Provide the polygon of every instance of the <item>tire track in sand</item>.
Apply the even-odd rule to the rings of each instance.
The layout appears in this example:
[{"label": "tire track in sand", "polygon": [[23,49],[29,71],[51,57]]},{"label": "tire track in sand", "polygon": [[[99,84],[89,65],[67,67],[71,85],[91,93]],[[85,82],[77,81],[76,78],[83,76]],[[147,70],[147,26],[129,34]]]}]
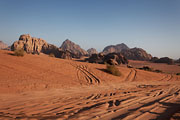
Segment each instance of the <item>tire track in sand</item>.
[{"label": "tire track in sand", "polygon": [[80,81],[81,81],[82,76],[81,78],[80,73],[86,80],[88,84],[100,84],[101,80],[92,72],[91,73],[88,67],[84,65],[72,64],[70,62],[70,66],[71,65],[77,69],[77,76]]}]

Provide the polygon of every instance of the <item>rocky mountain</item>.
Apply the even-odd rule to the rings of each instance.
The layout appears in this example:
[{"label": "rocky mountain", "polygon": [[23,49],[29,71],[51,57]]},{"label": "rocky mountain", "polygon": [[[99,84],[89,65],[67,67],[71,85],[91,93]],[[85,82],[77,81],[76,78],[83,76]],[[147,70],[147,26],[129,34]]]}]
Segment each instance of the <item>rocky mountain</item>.
[{"label": "rocky mountain", "polygon": [[129,50],[129,48],[126,44],[122,43],[121,44],[113,45],[108,46],[103,49],[103,53],[105,54],[112,53],[116,52],[114,53],[119,53],[123,50]]},{"label": "rocky mountain", "polygon": [[43,53],[48,54],[52,53],[56,56],[55,57],[66,59],[71,59],[71,58],[76,56],[74,54],[69,51],[66,50],[64,51],[54,45],[48,43],[44,40],[40,38],[31,37],[29,34],[24,34],[20,36],[19,40],[14,42],[11,47],[11,50],[22,49],[28,53],[37,54]]},{"label": "rocky mountain", "polygon": [[146,52],[146,51],[141,48],[133,48],[131,49],[124,49],[121,51],[122,55],[126,57],[127,59],[136,60],[148,61],[152,59],[152,56]]},{"label": "rocky mountain", "polygon": [[83,56],[88,55],[88,52],[83,49],[78,45],[71,41],[67,39],[62,43],[62,44],[60,48],[65,51],[66,50],[67,50],[76,55],[80,57]]},{"label": "rocky mountain", "polygon": [[0,42],[0,49],[4,49],[8,48],[8,45],[7,45],[1,41]]},{"label": "rocky mountain", "polygon": [[87,50],[88,54],[91,56],[93,54],[98,54],[97,50],[95,48],[91,48]]}]

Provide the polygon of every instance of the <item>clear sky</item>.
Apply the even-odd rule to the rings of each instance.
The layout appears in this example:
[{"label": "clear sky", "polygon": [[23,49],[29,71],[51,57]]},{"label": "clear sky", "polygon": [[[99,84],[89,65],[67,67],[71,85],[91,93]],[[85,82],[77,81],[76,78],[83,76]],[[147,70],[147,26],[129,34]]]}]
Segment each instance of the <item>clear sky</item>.
[{"label": "clear sky", "polygon": [[166,56],[174,58],[180,58],[180,0],[0,0],[0,39],[9,45],[18,39],[21,34],[30,34],[31,36],[45,39],[49,43],[54,44],[60,46],[65,39],[69,39],[74,42],[78,44],[83,48],[87,50],[87,49],[92,47],[97,49],[98,51],[102,51],[105,46],[115,44],[124,43],[131,47],[140,47],[144,49],[149,53],[155,56],[161,57]]}]

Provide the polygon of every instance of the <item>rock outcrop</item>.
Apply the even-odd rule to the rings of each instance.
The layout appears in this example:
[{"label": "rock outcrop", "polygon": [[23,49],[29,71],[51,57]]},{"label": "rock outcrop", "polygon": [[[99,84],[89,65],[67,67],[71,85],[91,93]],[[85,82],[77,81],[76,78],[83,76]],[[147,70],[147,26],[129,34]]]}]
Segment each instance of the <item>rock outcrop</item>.
[{"label": "rock outcrop", "polygon": [[55,54],[53,55],[58,58],[69,59],[73,59],[71,58],[76,56],[75,55],[69,51],[66,50],[64,51],[61,49],[55,46],[56,45],[49,44],[44,40],[40,38],[31,37],[29,34],[23,34],[25,35],[21,35],[18,41],[15,41],[11,47],[11,50],[22,49],[28,53],[35,54],[45,53],[46,54],[52,54],[50,53]]},{"label": "rock outcrop", "polygon": [[68,40],[65,40],[62,44],[60,48],[65,51],[67,50],[79,57],[88,55],[88,52],[83,49],[78,45],[71,41],[67,39]]},{"label": "rock outcrop", "polygon": [[153,62],[157,63],[161,63],[174,64],[174,60],[168,57],[163,57],[159,59]]},{"label": "rock outcrop", "polygon": [[123,56],[127,58],[127,59],[136,60],[148,61],[152,59],[152,56],[149,54],[144,50],[140,48],[134,48],[127,50],[123,49],[121,52]]},{"label": "rock outcrop", "polygon": [[103,61],[105,63],[107,63],[111,65],[115,65],[124,64],[128,64],[128,60],[120,53],[110,53],[106,55],[105,54]]},{"label": "rock outcrop", "polygon": [[97,50],[95,48],[91,48],[87,50],[88,54],[91,56],[93,54],[98,54]]},{"label": "rock outcrop", "polygon": [[7,49],[8,47],[8,45],[7,45],[1,41],[0,42],[0,49]]},{"label": "rock outcrop", "polygon": [[104,55],[101,53],[97,54],[93,54],[88,58],[84,61],[88,61],[90,63],[96,63],[103,64],[104,62],[103,63]]},{"label": "rock outcrop", "polygon": [[157,57],[152,57],[150,61],[153,62],[157,61],[159,58]]},{"label": "rock outcrop", "polygon": [[102,64],[107,63],[111,65],[127,64],[128,64],[128,61],[122,54],[118,53],[110,53],[106,55],[104,55],[101,53],[97,54],[91,54],[93,55],[88,58],[85,60],[91,63],[97,63]]},{"label": "rock outcrop", "polygon": [[108,46],[104,48],[103,52],[104,54],[113,53],[119,53],[123,50],[129,50],[129,48],[126,44],[122,43],[121,44],[113,45]]},{"label": "rock outcrop", "polygon": [[29,34],[25,34],[21,35],[18,41],[14,42],[12,46],[11,45],[11,50],[22,49],[23,49],[28,53],[39,54],[41,52],[42,48],[44,45],[48,45],[48,43],[44,40],[40,38],[31,37]]}]

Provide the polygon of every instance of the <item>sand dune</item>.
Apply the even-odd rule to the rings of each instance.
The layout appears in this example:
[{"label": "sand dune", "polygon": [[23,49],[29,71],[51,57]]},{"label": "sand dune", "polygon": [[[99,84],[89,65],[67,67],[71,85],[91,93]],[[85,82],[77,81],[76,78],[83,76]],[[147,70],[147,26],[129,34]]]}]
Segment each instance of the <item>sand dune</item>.
[{"label": "sand dune", "polygon": [[127,68],[123,66],[118,67],[122,74],[120,77],[114,76],[104,71],[105,65],[85,63],[72,60],[66,60],[54,58],[44,55],[26,55],[23,57],[18,57],[10,55],[12,52],[0,50],[0,119],[4,120],[7,119],[36,119],[40,120],[51,119],[57,119],[61,120],[66,119],[77,120],[87,120],[91,119],[98,120],[153,120],[176,120],[180,119],[180,77],[173,74],[169,74],[157,73],[140,70],[133,68]]}]

